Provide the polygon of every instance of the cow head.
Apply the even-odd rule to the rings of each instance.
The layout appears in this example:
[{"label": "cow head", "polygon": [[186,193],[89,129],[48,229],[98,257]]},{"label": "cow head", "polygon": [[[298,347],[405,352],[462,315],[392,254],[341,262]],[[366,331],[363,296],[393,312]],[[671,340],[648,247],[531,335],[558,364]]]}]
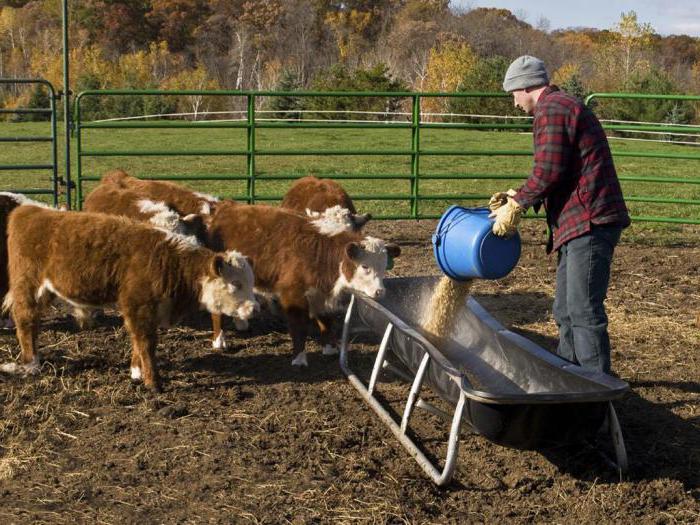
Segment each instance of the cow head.
[{"label": "cow head", "polygon": [[321,234],[330,236],[334,236],[347,231],[359,231],[371,218],[371,214],[355,214],[349,209],[340,205],[335,205],[324,210],[323,212],[313,211],[307,208],[306,213],[311,219],[312,223]]},{"label": "cow head", "polygon": [[392,243],[388,243],[373,237],[366,237],[360,242],[350,242],[346,244],[344,257],[340,277],[345,279],[344,288],[363,293],[371,298],[378,299],[384,296],[385,292],[383,281],[387,268],[389,257],[394,258],[400,256],[400,249],[398,245]]},{"label": "cow head", "polygon": [[222,254],[218,254],[213,258],[208,273],[202,280],[202,288],[200,302],[210,313],[223,314],[243,320],[249,319],[255,311],[259,311],[260,307],[253,294],[254,276],[249,260],[237,251],[232,250]]}]

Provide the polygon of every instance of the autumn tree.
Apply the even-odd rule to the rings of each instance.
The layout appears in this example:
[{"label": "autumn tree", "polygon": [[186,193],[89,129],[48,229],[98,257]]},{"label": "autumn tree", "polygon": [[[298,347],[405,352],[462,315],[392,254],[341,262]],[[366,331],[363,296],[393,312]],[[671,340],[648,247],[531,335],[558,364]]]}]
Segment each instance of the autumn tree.
[{"label": "autumn tree", "polygon": [[643,52],[650,47],[652,37],[654,33],[653,27],[648,23],[639,23],[635,11],[621,14],[621,18],[615,28],[618,34],[617,44],[621,52],[624,76],[625,83],[643,58]]},{"label": "autumn tree", "polygon": [[[443,21],[448,17],[448,10],[449,2],[445,0],[408,0],[396,14],[390,28],[382,37],[376,49],[380,60],[388,65],[394,75],[407,80],[417,91],[422,91],[427,76],[430,51],[435,45],[439,34],[444,25]],[[412,45],[405,45],[408,41]]]},{"label": "autumn tree", "polygon": [[[502,82],[510,60],[499,56],[485,58],[477,58],[472,66],[465,73],[457,91],[502,94]],[[471,121],[504,123],[502,119],[498,118],[482,117],[486,115],[500,116],[517,114],[517,110],[513,106],[512,97],[505,97],[483,96],[484,97],[449,98],[449,112],[464,115],[472,115],[459,120]]]},{"label": "autumn tree", "polygon": [[[186,69],[181,71],[167,80],[164,86],[166,89],[181,90],[215,90],[220,88],[217,81],[211,78],[205,68],[201,64],[193,69]],[[207,97],[202,94],[193,94],[189,95],[185,95],[183,99],[188,105],[187,109],[192,115],[192,120],[198,120],[198,116],[207,103],[211,103],[215,97]],[[180,105],[177,109],[181,109]]]},{"label": "autumn tree", "polygon": [[552,82],[565,91],[581,99],[585,97],[586,91],[581,76],[580,67],[578,64],[566,63],[554,72],[552,76]]},{"label": "autumn tree", "polygon": [[358,65],[361,61],[363,55],[375,44],[384,23],[390,20],[396,8],[400,5],[400,1],[384,0],[352,0],[348,1],[330,0],[317,0],[325,9],[324,23],[329,27],[335,38],[340,62],[353,66]]},{"label": "autumn tree", "polygon": [[116,59],[120,54],[131,52],[147,47],[150,41],[156,37],[156,32],[148,22],[146,16],[150,3],[143,0],[87,0],[77,5],[73,16],[87,32],[91,44],[98,44],[103,47],[107,56],[112,59]]},{"label": "autumn tree", "polygon": [[212,72],[223,87],[236,89],[255,88],[262,88],[264,66],[270,56],[269,52],[274,46],[279,22],[284,10],[281,0],[260,0],[256,2],[237,0],[211,0],[209,6],[209,16],[202,26],[196,31],[197,40],[201,47],[197,57],[204,61],[208,71]]},{"label": "autumn tree", "polygon": [[208,15],[207,4],[205,0],[151,0],[151,9],[146,14],[146,19],[155,29],[158,40],[167,42],[169,49],[174,52],[179,52],[184,50],[193,43],[195,38],[194,34],[195,30]]},{"label": "autumn tree", "polygon": [[[478,61],[469,44],[449,36],[445,41],[439,44],[430,51],[425,85],[425,91],[432,92],[448,92],[461,90],[465,78]],[[450,101],[444,98],[424,98],[421,108],[428,113],[443,113],[449,111]]]}]

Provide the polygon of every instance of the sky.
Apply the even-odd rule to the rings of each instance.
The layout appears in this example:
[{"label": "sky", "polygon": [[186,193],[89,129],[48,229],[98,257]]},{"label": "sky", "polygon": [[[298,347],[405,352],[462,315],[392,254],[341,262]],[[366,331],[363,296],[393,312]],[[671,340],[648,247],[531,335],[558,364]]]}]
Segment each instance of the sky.
[{"label": "sky", "polygon": [[508,9],[521,19],[536,27],[542,17],[550,21],[549,29],[553,30],[571,27],[590,27],[600,29],[611,29],[619,20],[622,12],[636,11],[638,23],[649,23],[658,34],[665,36],[672,34],[684,34],[695,37],[700,37],[700,0],[638,0],[634,1],[618,0],[592,0],[572,2],[557,0],[500,1],[452,0],[451,4],[455,7],[495,7]]}]

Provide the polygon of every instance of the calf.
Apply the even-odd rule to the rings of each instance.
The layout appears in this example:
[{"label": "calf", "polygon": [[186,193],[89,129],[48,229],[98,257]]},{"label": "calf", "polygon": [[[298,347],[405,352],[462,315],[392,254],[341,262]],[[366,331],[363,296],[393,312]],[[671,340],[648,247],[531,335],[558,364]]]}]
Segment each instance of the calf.
[{"label": "calf", "polygon": [[216,197],[194,191],[174,183],[164,181],[142,180],[128,175],[125,171],[118,169],[106,173],[102,178],[102,184],[114,186],[119,188],[133,191],[143,198],[158,202],[163,202],[167,206],[183,216],[191,214],[198,214],[206,217],[211,214],[219,201]]},{"label": "calf", "polygon": [[[339,308],[345,291],[361,292],[375,298],[382,297],[385,291],[383,281],[389,256],[395,257],[400,254],[400,247],[372,237],[365,237],[355,232],[343,232],[333,235],[322,234],[311,221],[293,212],[270,206],[231,204],[225,202],[216,207],[209,229],[209,245],[216,250],[235,249],[251,258],[254,270],[256,288],[275,294],[287,321],[295,355],[293,365],[307,365],[305,346],[309,319],[314,318],[318,322],[324,347],[330,346],[332,339],[331,314]],[[221,338],[221,317],[214,315],[214,340]]]},{"label": "calf", "polygon": [[193,235],[200,243],[204,243],[206,239],[206,228],[202,216],[198,214],[192,214],[182,217],[174,210],[169,207],[162,201],[158,202],[144,198],[137,192],[110,184],[100,184],[87,196],[83,207],[86,212],[97,212],[123,216],[149,223],[181,235]]},{"label": "calf", "polygon": [[55,296],[76,307],[91,308],[115,304],[121,313],[132,343],[131,379],[142,379],[147,387],[159,390],[160,383],[155,363],[158,325],[170,322],[194,304],[214,313],[249,318],[257,307],[253,294],[253,273],[245,258],[235,251],[217,254],[194,243],[188,238],[160,230],[125,218],[93,213],[46,210],[35,206],[21,206],[12,212],[8,227],[10,289],[3,306],[11,311],[15,320],[21,351],[22,372],[38,371],[38,359],[35,348],[42,308]]},{"label": "calf", "polygon": [[340,184],[330,179],[320,179],[313,176],[307,176],[297,180],[286,193],[281,204],[283,208],[294,210],[302,213],[306,213],[316,219],[322,219],[324,214],[328,220],[328,228],[332,227],[333,220],[348,229],[358,231],[372,218],[370,214],[358,214],[350,197]]}]

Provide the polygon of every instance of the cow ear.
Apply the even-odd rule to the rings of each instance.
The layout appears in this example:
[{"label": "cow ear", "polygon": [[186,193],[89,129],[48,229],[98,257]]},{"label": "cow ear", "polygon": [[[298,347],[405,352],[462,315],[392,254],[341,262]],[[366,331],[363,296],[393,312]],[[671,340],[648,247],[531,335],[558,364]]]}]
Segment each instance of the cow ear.
[{"label": "cow ear", "polygon": [[184,224],[185,228],[187,234],[191,235],[200,236],[206,229],[203,217],[197,214],[188,214],[181,219]]},{"label": "cow ear", "polygon": [[223,256],[218,253],[212,260],[211,266],[211,270],[212,274],[220,277],[223,273],[223,269],[225,264],[225,260]]},{"label": "cow ear", "polygon": [[354,242],[348,242],[345,247],[345,252],[348,258],[352,260],[356,260],[359,258],[362,249],[358,243]]},{"label": "cow ear", "polygon": [[368,213],[364,214],[352,214],[352,221],[356,229],[360,229],[372,218],[371,214]]},{"label": "cow ear", "polygon": [[388,255],[392,258],[394,258],[400,256],[401,252],[401,248],[396,244],[392,243],[389,243],[385,245]]}]

